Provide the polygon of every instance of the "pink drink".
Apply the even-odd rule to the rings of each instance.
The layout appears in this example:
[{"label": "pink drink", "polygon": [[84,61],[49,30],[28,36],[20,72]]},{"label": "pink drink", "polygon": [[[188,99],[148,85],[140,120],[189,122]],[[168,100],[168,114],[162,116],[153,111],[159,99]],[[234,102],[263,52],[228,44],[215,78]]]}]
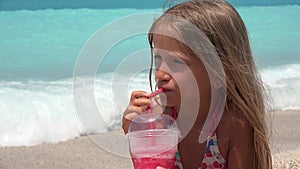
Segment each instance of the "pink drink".
[{"label": "pink drink", "polygon": [[177,148],[175,147],[167,151],[160,153],[158,153],[159,149],[162,149],[158,146],[154,146],[156,150],[149,151],[151,150],[136,152],[137,153],[133,154],[134,168],[137,169],[157,169],[155,168],[159,166],[168,169],[173,169],[175,168],[175,164],[176,156],[175,158]]},{"label": "pink drink", "polygon": [[130,131],[127,135],[129,143],[130,152],[133,159],[134,167],[136,169],[155,169],[158,167],[162,167],[168,169],[175,169],[175,164],[176,154],[179,137],[179,132],[177,127],[176,122],[173,118],[167,115],[159,114],[144,114],[137,117],[130,127]]}]

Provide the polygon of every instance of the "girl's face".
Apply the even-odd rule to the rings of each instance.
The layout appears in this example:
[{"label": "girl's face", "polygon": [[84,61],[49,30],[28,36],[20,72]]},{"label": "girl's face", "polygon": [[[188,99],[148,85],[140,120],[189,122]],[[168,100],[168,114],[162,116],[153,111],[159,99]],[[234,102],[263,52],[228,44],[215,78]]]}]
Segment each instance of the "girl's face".
[{"label": "girl's face", "polygon": [[[201,108],[205,104],[210,104],[211,93],[211,89],[208,74],[204,66],[199,57],[193,55],[193,53],[190,48],[189,48],[181,42],[173,38],[162,35],[155,34],[153,37],[154,41],[154,47],[153,51],[156,71],[155,74],[157,84],[159,88],[165,89],[165,93],[167,100],[167,106],[179,108],[182,101],[192,104],[196,100],[200,100],[194,98],[201,96]],[[191,85],[192,81],[196,82],[196,88]],[[184,98],[182,94],[184,94]]]}]

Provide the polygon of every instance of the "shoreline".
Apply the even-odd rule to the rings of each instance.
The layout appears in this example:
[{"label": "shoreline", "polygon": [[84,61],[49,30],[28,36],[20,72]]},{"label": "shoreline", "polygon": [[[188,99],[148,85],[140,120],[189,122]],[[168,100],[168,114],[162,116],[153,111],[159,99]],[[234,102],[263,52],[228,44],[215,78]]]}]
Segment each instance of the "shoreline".
[{"label": "shoreline", "polygon": [[[129,157],[128,146],[123,131],[119,130],[88,136],[81,136],[77,138],[63,142],[55,143],[46,143],[28,147],[24,146],[10,147],[0,147],[0,169],[12,169],[16,168],[21,169],[42,169],[40,168],[49,169],[61,169],[65,168],[80,169],[84,168],[91,169],[110,169],[133,168],[131,160]],[[284,110],[271,113],[272,131],[273,133],[271,141],[271,145],[274,167],[275,169],[290,168],[300,168],[300,133],[298,129],[300,128],[300,110]]]}]

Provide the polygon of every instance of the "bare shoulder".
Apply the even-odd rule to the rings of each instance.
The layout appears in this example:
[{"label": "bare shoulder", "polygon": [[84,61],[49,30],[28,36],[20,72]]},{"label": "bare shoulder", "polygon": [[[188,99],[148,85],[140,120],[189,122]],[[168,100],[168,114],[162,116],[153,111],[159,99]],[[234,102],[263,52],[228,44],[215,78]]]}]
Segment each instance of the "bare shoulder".
[{"label": "bare shoulder", "polygon": [[246,149],[251,145],[253,140],[251,128],[248,122],[241,117],[242,116],[237,113],[224,111],[224,112],[221,119],[217,129],[218,144],[219,146],[220,152],[225,159],[229,159],[230,153],[234,151],[232,150],[239,151],[239,150],[244,151],[241,149]]},{"label": "bare shoulder", "polygon": [[252,128],[249,122],[243,118],[242,117],[238,112],[231,112],[229,116],[230,116],[230,125],[229,127],[231,132],[230,133],[230,137],[231,143],[242,142],[240,141],[252,142],[253,138],[253,133]]},{"label": "bare shoulder", "polygon": [[249,122],[243,118],[242,117],[239,113],[235,112],[231,112],[230,115],[230,123],[229,127],[230,131],[230,140],[229,147],[228,162],[229,168],[237,168],[235,169],[241,168],[245,169],[248,168],[252,168],[254,163],[253,164],[254,158],[254,143],[253,130]]},{"label": "bare shoulder", "polygon": [[226,110],[223,114],[222,118],[220,121],[218,129],[220,134],[225,136],[231,140],[239,139],[240,140],[242,136],[246,136],[251,137],[253,132],[252,133],[252,128],[250,124],[247,120],[243,119],[241,115],[239,113],[235,112],[226,112]]}]

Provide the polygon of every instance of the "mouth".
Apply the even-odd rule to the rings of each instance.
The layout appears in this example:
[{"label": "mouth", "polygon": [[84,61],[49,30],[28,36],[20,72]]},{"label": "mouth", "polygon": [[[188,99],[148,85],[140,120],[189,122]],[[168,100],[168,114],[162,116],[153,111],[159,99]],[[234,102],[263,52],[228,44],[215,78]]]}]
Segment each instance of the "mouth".
[{"label": "mouth", "polygon": [[172,89],[163,87],[158,87],[162,89],[164,93],[172,91]]},{"label": "mouth", "polygon": [[163,89],[164,93],[172,91],[169,89]]}]

